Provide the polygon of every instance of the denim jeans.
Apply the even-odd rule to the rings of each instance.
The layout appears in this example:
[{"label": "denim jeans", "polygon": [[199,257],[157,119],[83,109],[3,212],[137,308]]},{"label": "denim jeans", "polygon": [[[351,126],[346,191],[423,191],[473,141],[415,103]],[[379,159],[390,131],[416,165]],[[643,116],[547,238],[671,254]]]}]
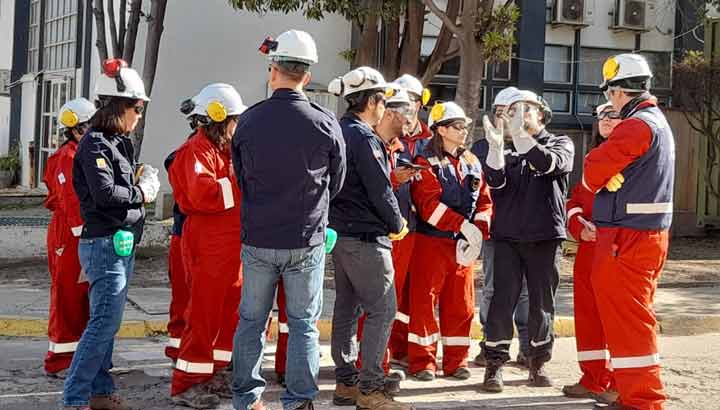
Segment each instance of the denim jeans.
[{"label": "denim jeans", "polygon": [[[484,280],[484,284],[481,297],[479,300],[480,322],[485,326],[488,312],[494,291],[494,244],[491,240],[483,241],[482,252]],[[513,316],[518,335],[520,346],[520,350],[527,356],[529,349],[528,322],[529,308],[529,300],[527,284],[527,280],[523,278],[522,289]]]},{"label": "denim jeans", "polygon": [[77,406],[88,405],[90,397],[110,395],[116,390],[109,371],[112,367],[112,358],[114,343],[114,338],[120,327],[127,298],[128,286],[134,268],[135,252],[125,257],[118,256],[114,249],[112,236],[86,239],[80,239],[78,251],[80,263],[87,276],[89,283],[90,318],[73,358],[64,386],[63,401],[65,406]]},{"label": "denim jeans", "polygon": [[289,334],[285,380],[287,388],[281,397],[284,410],[294,410],[316,397],[319,391],[317,381],[319,370],[319,333],[316,323],[320,316],[322,308],[325,261],[324,245],[299,249],[268,249],[242,245],[243,283],[240,307],[240,318],[234,338],[233,355],[233,404],[235,409],[244,410],[260,399],[266,384],[261,372],[266,326],[274,301],[277,283],[282,276],[286,300]]},{"label": "denim jeans", "polygon": [[[357,383],[363,395],[384,388],[385,376],[382,362],[388,343],[391,327],[396,314],[396,295],[394,285],[394,272],[390,248],[375,242],[365,242],[358,239],[340,237],[337,242],[333,255],[335,270],[336,296],[332,321],[331,352],[335,367],[336,382],[351,386]],[[358,350],[356,337],[358,319],[363,312],[367,314],[360,346],[362,353],[362,369],[358,370],[355,365],[358,355]]]}]

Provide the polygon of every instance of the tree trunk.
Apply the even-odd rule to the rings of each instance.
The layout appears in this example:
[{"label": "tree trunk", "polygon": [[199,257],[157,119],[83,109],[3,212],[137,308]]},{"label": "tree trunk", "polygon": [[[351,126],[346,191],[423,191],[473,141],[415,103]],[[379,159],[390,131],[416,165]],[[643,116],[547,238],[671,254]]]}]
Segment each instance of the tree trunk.
[{"label": "tree trunk", "polygon": [[108,0],[107,13],[110,31],[111,42],[113,53],[113,57],[120,57],[121,55],[118,38],[118,32],[116,22],[115,13],[114,0]]},{"label": "tree trunk", "polygon": [[129,66],[133,65],[134,56],[141,11],[142,7],[142,0],[130,0],[130,14],[127,27],[127,32],[124,40],[123,53],[123,59],[127,62]]},{"label": "tree trunk", "polygon": [[98,52],[101,65],[108,57],[105,23],[105,14],[103,0],[93,0],[93,12],[95,20],[97,36],[96,47],[98,48]]},{"label": "tree trunk", "polygon": [[398,77],[400,46],[400,18],[398,17],[390,21],[384,21],[384,26],[386,35],[385,42],[385,46],[383,64],[381,71],[386,80],[390,81],[393,79]]},{"label": "tree trunk", "polygon": [[[167,0],[151,0],[151,13],[148,19],[148,33],[146,42],[145,55],[142,78],[145,86],[147,95],[151,96],[157,67],[160,43],[164,27],[164,22],[167,4]],[[136,159],[138,160],[141,152],[142,142],[144,137],[145,119],[147,115],[146,111],[135,132],[134,142]]]},{"label": "tree trunk", "polygon": [[378,17],[372,13],[365,17],[361,30],[361,36],[360,43],[353,61],[353,67],[366,66],[374,66],[377,64],[378,34],[377,25],[378,27]]},{"label": "tree trunk", "polygon": [[[436,40],[434,48],[425,65],[420,70],[422,84],[428,84],[432,79],[440,70],[443,64],[451,58],[455,57],[458,53],[449,53],[453,42],[458,42],[457,38],[454,41],[452,33],[444,23]],[[451,21],[456,21],[459,14],[461,0],[448,0],[446,12]],[[459,43],[455,48],[459,48]]]},{"label": "tree trunk", "polygon": [[421,48],[425,15],[425,6],[420,1],[414,0],[408,0],[406,10],[407,19],[404,29],[400,60],[399,72],[403,74],[410,74],[414,76],[418,75],[420,71]]}]

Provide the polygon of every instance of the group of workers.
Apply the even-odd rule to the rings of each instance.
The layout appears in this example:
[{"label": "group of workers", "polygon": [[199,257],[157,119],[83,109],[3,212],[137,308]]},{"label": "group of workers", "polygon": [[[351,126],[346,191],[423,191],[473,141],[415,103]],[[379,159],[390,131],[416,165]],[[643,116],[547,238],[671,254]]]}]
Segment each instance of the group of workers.
[{"label": "group of workers", "polygon": [[[520,360],[529,368],[529,385],[544,388],[553,384],[544,365],[551,359],[560,246],[568,231],[580,244],[574,270],[575,318],[581,381],[562,389],[567,396],[595,399],[605,409],[661,410],[666,397],[661,383],[652,299],[667,253],[672,207],[674,152],[672,132],[649,92],[652,72],[640,55],[624,54],[610,58],[603,67],[603,89],[608,102],[596,108],[599,136],[584,162],[583,179],[565,204],[576,151],[570,138],[547,131],[553,113],[546,101],[533,92],[510,87],[496,95],[492,118],[483,117],[484,138],[468,147],[471,120],[456,102],[437,102],[429,109],[427,124],[419,118],[431,95],[418,79],[406,74],[389,83],[371,67],[359,67],[332,81],[327,89],[345,99],[348,109],[341,119],[308,99],[302,89],[311,81],[310,67],[319,61],[315,43],[309,34],[294,29],[264,41],[259,50],[268,56],[271,97],[248,108],[232,85],[210,84],[180,106],[192,130],[186,141],[166,158],[165,165],[176,203],[169,255],[169,274],[172,291],[166,355],[174,362],[170,395],[175,404],[201,409],[218,407],[221,398],[232,398],[235,410],[264,410],[262,360],[274,305],[279,311],[275,372],[286,389],[281,397],[284,410],[311,410],[318,393],[319,333],[326,251],[332,254],[336,295],[332,321],[331,353],[335,366],[334,404],[365,410],[411,410],[413,405],[395,400],[403,375],[390,367],[391,361],[420,381],[433,381],[439,374],[464,381],[471,376],[468,361],[475,304],[474,265],[482,257],[485,279],[480,309],[485,335],[476,362],[486,367],[481,389],[492,393],[504,390],[502,368],[509,358],[514,318],[520,333]],[[46,373],[65,379],[64,408],[126,410],[132,407],[116,392],[110,373],[114,337],[119,328],[145,217],[143,203],[153,202],[159,190],[158,169],[137,162],[130,137],[149,100],[138,74],[121,60],[106,60],[96,86],[94,104],[82,99],[67,102],[58,115],[67,140],[49,160],[44,180],[49,190],[46,206],[54,212],[48,232],[48,255],[52,284]],[[442,360],[438,364],[438,343],[442,344]]]}]

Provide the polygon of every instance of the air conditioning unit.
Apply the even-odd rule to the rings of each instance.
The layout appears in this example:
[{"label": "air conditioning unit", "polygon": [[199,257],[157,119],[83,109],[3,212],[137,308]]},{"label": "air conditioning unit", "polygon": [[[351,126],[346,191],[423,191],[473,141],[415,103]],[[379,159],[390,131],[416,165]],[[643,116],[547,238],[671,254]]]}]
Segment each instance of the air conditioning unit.
[{"label": "air conditioning unit", "polygon": [[647,0],[616,0],[614,16],[614,24],[611,28],[620,30],[643,31],[647,30],[646,20],[647,4]]},{"label": "air conditioning unit", "polygon": [[595,11],[595,0],[554,0],[552,7],[552,14],[551,23],[554,25],[562,25],[585,26],[592,25]]}]

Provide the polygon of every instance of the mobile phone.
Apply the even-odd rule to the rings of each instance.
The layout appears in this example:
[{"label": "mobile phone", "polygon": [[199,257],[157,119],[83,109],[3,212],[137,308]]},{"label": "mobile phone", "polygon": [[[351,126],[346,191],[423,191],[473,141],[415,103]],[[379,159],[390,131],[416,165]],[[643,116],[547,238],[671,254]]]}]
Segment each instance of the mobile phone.
[{"label": "mobile phone", "polygon": [[426,166],[415,164],[403,158],[401,158],[397,160],[397,167],[400,168],[407,168],[415,170],[422,170],[428,168],[427,166]]}]

